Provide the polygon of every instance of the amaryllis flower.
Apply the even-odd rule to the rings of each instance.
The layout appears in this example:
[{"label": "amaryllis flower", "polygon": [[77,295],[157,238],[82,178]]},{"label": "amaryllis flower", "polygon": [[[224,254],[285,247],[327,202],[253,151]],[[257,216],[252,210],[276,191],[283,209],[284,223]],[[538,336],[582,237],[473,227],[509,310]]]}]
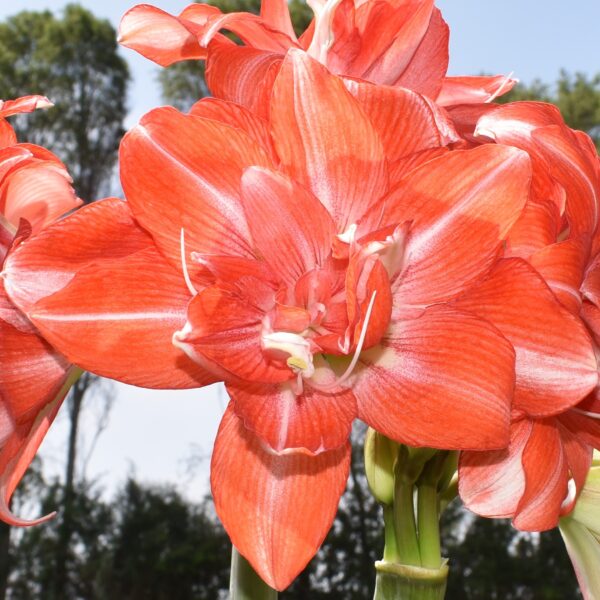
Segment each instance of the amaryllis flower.
[{"label": "amaryllis flower", "polygon": [[[488,102],[511,89],[516,82],[508,77],[447,77],[449,29],[432,0],[370,0],[363,2],[352,0],[317,0],[309,3],[315,14],[314,20],[299,38],[294,33],[286,0],[263,0],[260,16],[242,12],[223,14],[218,8],[204,4],[191,4],[176,17],[148,4],[137,5],[124,15],[119,30],[119,42],[163,66],[187,59],[207,59],[206,79],[212,94],[216,97],[237,102],[255,110],[265,108],[270,91],[268,83],[273,81],[287,49],[300,48],[328,67],[331,72],[380,84],[404,87],[425,95],[442,106],[457,104]],[[223,29],[237,35],[245,44],[239,47],[221,33]]]},{"label": "amaryllis flower", "polygon": [[[598,303],[599,282],[598,207],[600,196],[600,174],[598,158],[591,140],[583,133],[570,130],[564,123],[557,109],[551,105],[523,102],[497,107],[480,118],[475,131],[476,138],[515,146],[527,151],[532,158],[533,178],[530,197],[520,218],[508,237],[506,255],[513,256],[500,262],[494,275],[457,304],[491,320],[515,346],[517,375],[511,441],[507,450],[490,453],[463,453],[460,465],[460,493],[468,508],[486,516],[513,517],[514,524],[521,529],[540,530],[555,527],[559,517],[571,511],[586,478],[594,448],[600,448],[600,406],[593,395],[586,397],[597,385],[596,361],[592,352],[591,335],[595,340],[596,353],[600,337]],[[530,317],[517,328],[513,318],[524,313]],[[562,313],[563,330],[551,327]],[[495,300],[488,298],[492,288]]]},{"label": "amaryllis flower", "polygon": [[8,260],[4,273],[10,296],[56,347],[75,363],[97,373],[150,386],[179,379],[199,386],[217,378],[225,381],[231,400],[218,434],[213,455],[211,481],[217,511],[234,544],[271,586],[284,589],[315,553],[331,525],[346,480],[350,456],[348,437],[353,419],[359,417],[378,430],[404,443],[455,449],[498,449],[507,445],[514,380],[514,352],[502,334],[486,320],[449,304],[493,268],[504,238],[521,214],[530,187],[530,160],[521,150],[493,145],[467,151],[447,152],[447,125],[426,99],[408,90],[340,80],[301,50],[290,50],[274,82],[268,121],[235,104],[209,98],[196,104],[188,116],[170,108],[154,109],[125,137],[121,149],[121,176],[127,202],[108,200],[86,208],[20,245]]},{"label": "amaryllis flower", "polygon": [[[6,295],[3,280],[0,279],[0,413],[0,518],[13,525],[33,524],[43,520],[27,522],[12,516],[9,507],[10,497],[32,459],[47,430],[55,416],[76,374],[74,368],[40,336],[34,326]],[[43,148],[28,144],[17,144],[15,133],[4,117],[52,105],[45,97],[29,96],[15,100],[0,102],[0,266],[4,262],[12,247],[33,236],[60,216],[81,204],[71,186],[71,178],[58,158]]]}]

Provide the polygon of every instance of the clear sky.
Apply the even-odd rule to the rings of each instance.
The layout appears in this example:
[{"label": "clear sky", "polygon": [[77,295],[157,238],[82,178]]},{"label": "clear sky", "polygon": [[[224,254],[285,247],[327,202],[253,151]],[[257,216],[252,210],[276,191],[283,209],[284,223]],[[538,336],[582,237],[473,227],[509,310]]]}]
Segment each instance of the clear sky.
[{"label": "clear sky", "polygon": [[[600,71],[600,0],[505,0],[498,2],[487,0],[437,0],[451,28],[451,74],[512,73],[526,82],[538,77],[547,82],[553,82],[561,68],[593,74]],[[214,385],[211,389],[182,392],[152,392],[119,385],[108,428],[98,441],[86,469],[86,474],[99,480],[109,491],[132,470],[142,479],[160,482],[176,482],[192,497],[198,498],[207,490],[208,460],[198,463],[193,473],[187,473],[187,459],[209,454],[225,400]],[[134,80],[129,99],[130,112],[129,125],[135,123],[144,112],[161,103],[156,83],[158,68],[127,49],[122,52],[130,63]],[[66,415],[59,416],[58,423],[43,445],[44,462],[52,472],[63,472]],[[82,4],[117,25],[120,17],[132,4],[127,0],[83,0]],[[35,10],[48,9],[59,11],[66,3],[62,0],[22,0],[18,2],[0,1],[0,19],[23,9]],[[96,412],[87,414],[82,437],[83,444],[87,449],[95,431]],[[154,4],[176,14],[187,4],[176,0],[157,0]]]}]

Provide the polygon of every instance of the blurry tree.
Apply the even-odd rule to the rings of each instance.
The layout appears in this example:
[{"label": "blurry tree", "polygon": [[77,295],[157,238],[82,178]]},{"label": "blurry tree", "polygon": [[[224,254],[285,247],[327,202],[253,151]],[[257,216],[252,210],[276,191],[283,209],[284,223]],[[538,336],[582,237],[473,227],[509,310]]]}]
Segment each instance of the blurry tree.
[{"label": "blurry tree", "polygon": [[214,600],[225,594],[228,587],[231,545],[227,536],[211,510],[208,501],[198,505],[187,503],[180,494],[166,487],[145,487],[130,479],[116,498],[114,505],[116,513],[116,525],[110,535],[111,555],[103,573],[103,587],[100,597],[133,600]]},{"label": "blurry tree", "polygon": [[0,23],[0,98],[12,98],[28,94],[40,94],[48,96],[55,104],[55,108],[20,117],[16,120],[16,127],[21,139],[42,145],[54,151],[66,164],[74,179],[76,191],[87,202],[94,200],[100,193],[109,191],[111,177],[117,158],[118,145],[124,132],[123,121],[126,115],[126,93],[129,77],[128,65],[117,52],[116,31],[107,20],[99,19],[83,7],[73,4],[66,7],[61,19],[50,12],[21,12]]},{"label": "blurry tree", "polygon": [[[181,110],[188,110],[198,99],[210,95],[204,76],[205,65],[204,61],[185,61],[160,70],[159,77],[163,99]],[[312,19],[313,13],[304,0],[290,0],[288,4],[295,31],[299,35],[306,29]],[[248,12],[259,15],[261,0],[208,0],[208,4],[218,7],[223,12]]]},{"label": "blurry tree", "polygon": [[550,102],[556,105],[560,110],[566,122],[571,128],[586,131],[594,140],[600,150],[600,74],[590,77],[582,73],[571,74],[562,70],[555,86],[550,86],[537,79],[528,85],[524,84],[519,84],[509,93],[497,100],[503,102],[522,100],[530,100]]}]

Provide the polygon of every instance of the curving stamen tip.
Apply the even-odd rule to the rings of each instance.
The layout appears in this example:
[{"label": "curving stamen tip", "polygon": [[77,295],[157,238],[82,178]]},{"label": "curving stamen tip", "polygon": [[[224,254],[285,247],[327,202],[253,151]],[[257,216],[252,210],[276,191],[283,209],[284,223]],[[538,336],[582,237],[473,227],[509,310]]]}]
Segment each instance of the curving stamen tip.
[{"label": "curving stamen tip", "polygon": [[487,103],[491,103],[503,93],[507,86],[512,80],[512,77],[515,71],[511,71],[504,79],[502,83],[493,95],[484,102]]},{"label": "curving stamen tip", "polygon": [[185,229],[181,228],[180,239],[180,243],[181,259],[183,275],[186,285],[192,296],[198,295],[198,292],[194,286],[192,282],[188,271],[186,259],[185,246],[185,235],[184,230]]}]

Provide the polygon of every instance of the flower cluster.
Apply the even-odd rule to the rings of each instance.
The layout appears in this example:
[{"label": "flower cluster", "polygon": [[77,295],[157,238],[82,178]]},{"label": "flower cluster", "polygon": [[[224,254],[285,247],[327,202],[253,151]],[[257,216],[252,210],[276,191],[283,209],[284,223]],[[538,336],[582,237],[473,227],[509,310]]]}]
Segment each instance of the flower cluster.
[{"label": "flower cluster", "polygon": [[[349,471],[351,422],[357,417],[384,435],[403,444],[460,451],[459,490],[465,504],[480,515],[510,517],[518,529],[549,529],[572,510],[590,468],[593,448],[600,448],[600,407],[596,350],[600,340],[600,162],[590,138],[567,127],[555,107],[540,103],[493,103],[516,83],[509,77],[448,77],[448,28],[432,0],[313,0],[314,20],[302,36],[294,35],[286,0],[263,0],[261,14],[223,13],[210,5],[192,4],[177,17],[145,4],[126,13],[120,28],[120,42],[162,65],[203,58],[212,98],[199,100],[186,115],[170,107],[153,109],[124,137],[120,151],[121,179],[126,200],[100,200],[53,224],[48,223],[71,206],[56,192],[46,215],[19,185],[47,172],[53,159],[27,145],[10,146],[11,154],[30,153],[7,173],[0,161],[0,206],[8,219],[24,219],[5,259],[2,274],[8,309],[18,316],[21,329],[0,311],[0,324],[41,343],[61,375],[42,375],[52,388],[35,407],[22,390],[0,387],[7,424],[26,412],[23,435],[3,422],[1,465],[22,456],[2,477],[8,498],[42,434],[38,424],[58,403],[52,402],[71,365],[135,385],[156,388],[193,388],[223,380],[231,397],[213,452],[211,481],[217,511],[234,544],[271,586],[283,590],[316,552],[331,525]],[[0,361],[11,360],[12,343],[2,330]],[[17,208],[11,208],[4,189],[23,195]],[[234,43],[222,30],[235,34],[242,43]]]}]

